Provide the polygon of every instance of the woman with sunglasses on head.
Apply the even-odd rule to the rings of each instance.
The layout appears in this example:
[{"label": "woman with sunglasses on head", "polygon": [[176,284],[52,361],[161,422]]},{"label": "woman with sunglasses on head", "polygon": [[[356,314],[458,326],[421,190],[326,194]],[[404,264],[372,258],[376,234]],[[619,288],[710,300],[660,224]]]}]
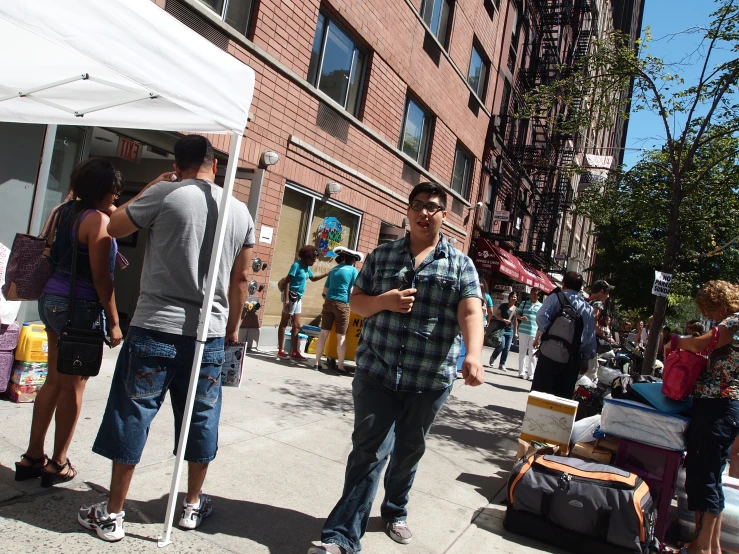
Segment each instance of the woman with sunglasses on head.
[{"label": "woman with sunglasses on head", "polygon": [[[299,352],[300,315],[302,308],[302,298],[305,292],[307,279],[316,282],[327,277],[328,273],[316,276],[312,272],[311,267],[318,258],[320,254],[317,248],[312,245],[306,245],[299,250],[298,254],[299,260],[293,263],[285,280],[284,289],[281,293],[281,299],[283,303],[283,309],[278,330],[278,357],[302,360],[308,359]],[[285,332],[288,323],[292,318],[291,349],[290,355],[284,351]]]},{"label": "woman with sunglasses on head", "polygon": [[[62,328],[67,325],[74,241],[79,240],[76,270],[74,308],[71,324],[77,328],[92,329],[102,325],[102,310],[108,318],[111,348],[118,346],[122,339],[114,293],[113,276],[117,254],[117,245],[107,232],[109,216],[115,209],[114,202],[123,188],[123,177],[109,161],[93,158],[78,165],[70,176],[71,194],[68,200],[53,211],[48,220],[58,216],[51,256],[55,269],[38,301],[40,317],[45,325],[49,343],[47,377],[35,400],[29,446],[21,461],[17,462],[15,479],[19,481],[42,476],[41,485],[46,487],[58,482],[70,481],[77,473],[67,455],[81,407],[82,398],[87,378],[57,373],[58,350],[57,344]],[[44,452],[45,439],[51,420],[55,415],[54,455],[49,459]]]}]

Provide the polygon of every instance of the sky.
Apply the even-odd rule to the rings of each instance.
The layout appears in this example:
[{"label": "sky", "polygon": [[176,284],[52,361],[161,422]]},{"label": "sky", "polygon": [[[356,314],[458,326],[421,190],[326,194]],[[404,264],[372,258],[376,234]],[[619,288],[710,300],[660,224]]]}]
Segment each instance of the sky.
[{"label": "sky", "polygon": [[[645,9],[642,30],[649,26],[654,40],[648,46],[648,52],[666,62],[678,62],[695,50],[699,42],[700,34],[671,37],[669,35],[697,26],[707,26],[710,20],[710,15],[715,9],[716,5],[713,0],[645,0]],[[665,132],[661,118],[647,111],[631,113],[628,130],[624,163],[628,168],[638,161],[643,148],[659,147],[664,141]],[[686,80],[686,85],[694,83],[700,75],[700,64],[694,63],[689,67],[681,69],[679,73]],[[691,60],[699,61],[697,56]]]}]

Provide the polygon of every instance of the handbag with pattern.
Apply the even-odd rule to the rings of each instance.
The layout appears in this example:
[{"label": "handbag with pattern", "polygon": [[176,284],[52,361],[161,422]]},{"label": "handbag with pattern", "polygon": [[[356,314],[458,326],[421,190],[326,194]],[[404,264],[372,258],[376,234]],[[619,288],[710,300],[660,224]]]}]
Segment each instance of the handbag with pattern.
[{"label": "handbag with pattern", "polygon": [[44,230],[40,236],[17,233],[15,236],[6,269],[5,282],[2,288],[2,293],[6,300],[18,301],[23,300],[38,300],[47,282],[51,277],[54,271],[54,265],[50,259],[52,247],[60,214],[61,205],[51,216]]}]

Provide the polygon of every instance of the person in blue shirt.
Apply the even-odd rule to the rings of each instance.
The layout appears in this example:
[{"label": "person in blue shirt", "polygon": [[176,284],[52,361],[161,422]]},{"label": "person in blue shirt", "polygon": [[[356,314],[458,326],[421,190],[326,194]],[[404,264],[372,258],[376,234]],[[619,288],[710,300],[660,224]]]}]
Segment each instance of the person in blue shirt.
[{"label": "person in blue shirt", "polygon": [[358,272],[354,265],[357,261],[363,261],[364,257],[361,253],[352,251],[343,247],[336,247],[334,251],[338,265],[330,271],[323,292],[325,300],[322,312],[321,329],[316,350],[316,361],[313,370],[322,370],[321,361],[325,344],[332,327],[336,325],[338,366],[339,373],[348,374],[344,367],[344,363],[346,352],[346,335],[349,325],[350,317],[349,296],[356,280]]},{"label": "person in blue shirt", "polygon": [[488,292],[488,288],[486,283],[484,279],[480,278],[481,291],[483,294],[483,323],[485,328],[487,328],[489,321],[492,321],[494,312],[493,309],[493,302],[492,298]]},{"label": "person in blue shirt", "polygon": [[[537,368],[532,385],[532,391],[548,393],[563,398],[571,398],[575,388],[575,384],[580,373],[585,373],[589,360],[595,357],[597,345],[595,331],[595,324],[592,306],[582,297],[581,292],[583,284],[583,278],[581,274],[574,272],[567,272],[564,276],[563,281],[562,292],[567,301],[582,318],[583,326],[581,336],[575,338],[574,343],[578,348],[578,352],[570,356],[568,361],[563,363],[551,359],[544,355],[540,349]],[[561,309],[559,297],[555,290],[543,303],[537,313],[536,320],[539,329],[543,330],[541,337],[546,338],[546,332],[557,317]],[[540,337],[538,334],[533,344],[534,349],[539,346]]]},{"label": "person in blue shirt", "polygon": [[[316,276],[312,272],[311,267],[319,257],[320,253],[314,245],[306,245],[298,251],[299,260],[293,263],[285,280],[284,288],[281,292],[281,299],[284,304],[280,323],[278,329],[278,357],[302,360],[308,359],[299,352],[300,315],[302,308],[302,298],[305,292],[307,279],[315,282],[327,277],[328,273]],[[284,352],[284,340],[286,328],[292,318],[291,345],[291,354]]]}]

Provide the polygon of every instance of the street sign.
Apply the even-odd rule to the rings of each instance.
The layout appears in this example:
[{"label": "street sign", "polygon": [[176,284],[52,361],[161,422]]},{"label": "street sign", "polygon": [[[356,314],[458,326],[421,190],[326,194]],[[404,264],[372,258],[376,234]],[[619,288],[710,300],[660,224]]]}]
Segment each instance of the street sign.
[{"label": "street sign", "polygon": [[510,211],[504,210],[496,210],[493,215],[493,221],[509,222],[510,218]]},{"label": "street sign", "polygon": [[118,157],[134,163],[139,163],[143,153],[144,145],[138,142],[127,139],[123,137],[119,137],[117,152]]},{"label": "street sign", "polygon": [[655,278],[652,291],[652,294],[656,296],[667,297],[669,294],[670,287],[672,278],[672,274],[655,271]]}]

